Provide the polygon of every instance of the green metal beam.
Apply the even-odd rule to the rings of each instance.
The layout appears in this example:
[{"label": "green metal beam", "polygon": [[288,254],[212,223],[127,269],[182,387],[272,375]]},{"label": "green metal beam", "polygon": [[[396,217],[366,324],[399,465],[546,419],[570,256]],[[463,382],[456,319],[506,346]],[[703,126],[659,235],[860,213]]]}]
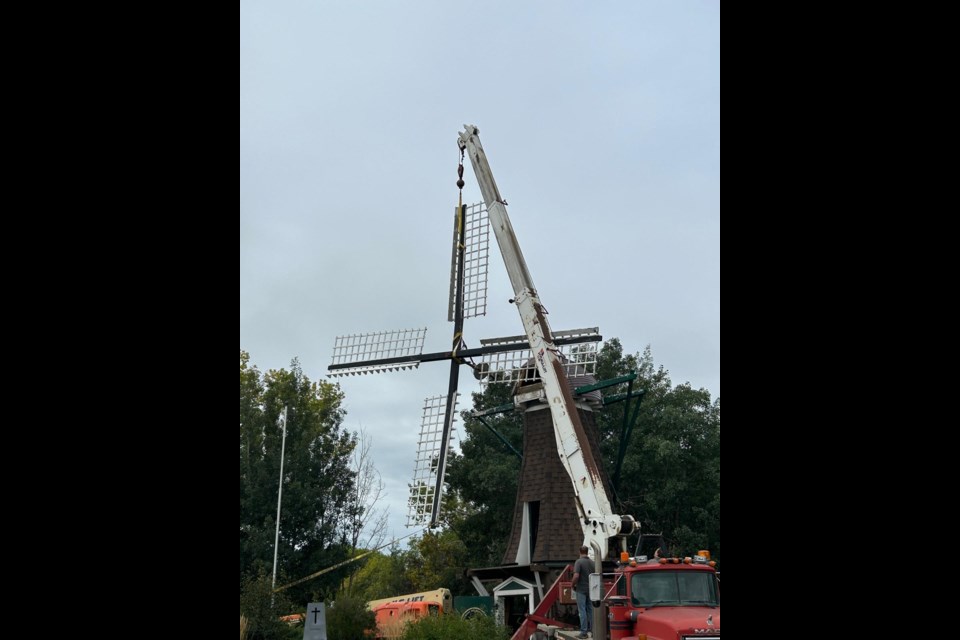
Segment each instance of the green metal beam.
[{"label": "green metal beam", "polygon": [[490,425],[481,417],[479,415],[475,416],[472,416],[476,418],[485,426],[512,452],[522,461],[523,457],[521,453],[516,450],[509,442]]},{"label": "green metal beam", "polygon": [[[608,388],[628,382],[628,393],[613,394],[603,398],[604,405],[627,401],[624,411],[624,420],[621,431],[621,440],[613,483],[615,492],[618,484],[622,463],[625,456],[627,444],[639,413],[639,407],[646,390],[640,390],[632,391],[633,383],[638,377],[635,371],[629,374],[598,382],[593,384],[575,388],[574,393],[579,396],[592,391]],[[477,419],[492,433],[513,453],[522,460],[523,456],[499,433],[482,418],[501,413],[506,413],[517,409],[513,403],[507,403],[476,413],[472,413],[471,417]],[[630,398],[638,399],[630,416]]]},{"label": "green metal beam", "polygon": [[625,456],[627,445],[628,424],[630,405],[629,399],[633,391],[633,380],[629,380],[623,412],[623,417],[621,431],[621,438],[618,449],[618,453],[613,478],[613,484],[615,492],[620,480],[620,474],[623,460]]},{"label": "green metal beam", "polygon": [[478,418],[511,411],[515,409],[515,405],[512,403],[508,403],[491,408],[478,413],[471,413],[471,417]]},{"label": "green metal beam", "polygon": [[[622,437],[620,451],[615,470],[613,483],[615,488],[619,485],[623,459],[625,458],[626,449],[634,429],[639,418],[639,414],[642,402],[642,397],[645,393],[645,389],[638,392],[641,397],[635,402],[631,416],[625,423],[626,430]],[[625,415],[629,408],[629,404],[624,407]]]},{"label": "green metal beam", "polygon": [[612,404],[614,403],[623,401],[629,398],[642,397],[647,391],[642,389],[631,392],[629,395],[625,393],[611,395],[604,397],[603,402],[604,405]]},{"label": "green metal beam", "polygon": [[632,382],[637,378],[637,374],[634,372],[629,374],[615,378],[601,381],[593,384],[575,388],[573,393],[580,395],[592,391],[606,388],[627,382]]}]

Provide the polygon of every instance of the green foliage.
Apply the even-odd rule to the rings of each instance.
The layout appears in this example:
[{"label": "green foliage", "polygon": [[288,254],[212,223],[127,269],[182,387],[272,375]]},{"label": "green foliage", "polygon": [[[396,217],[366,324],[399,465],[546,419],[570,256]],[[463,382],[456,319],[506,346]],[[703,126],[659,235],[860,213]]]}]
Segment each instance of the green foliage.
[{"label": "green foliage", "polygon": [[[617,340],[611,340],[605,346],[598,363],[604,376],[613,377],[632,365],[637,367],[638,377],[633,389],[644,389],[646,393],[641,402],[636,425],[629,441],[623,463],[620,486],[616,487],[621,512],[635,515],[647,533],[663,533],[670,553],[687,554],[701,548],[709,548],[716,558],[720,553],[720,400],[713,401],[706,389],[693,390],[688,383],[672,387],[668,373],[662,366],[655,367],[649,346],[640,357],[623,357]],[[622,433],[624,402],[607,407],[598,419],[604,456],[612,473]],[[624,392],[626,385],[605,390],[605,395]]]},{"label": "green foliage", "polygon": [[[351,592],[354,597],[363,602],[380,599],[417,591],[406,576],[406,568],[408,552],[400,550],[395,544],[390,550],[390,554],[375,553],[370,556],[353,576],[351,587]],[[439,587],[447,585],[436,585]]]},{"label": "green foliage", "polygon": [[455,615],[443,615],[438,617],[429,617],[423,618],[407,626],[402,636],[402,640],[508,640],[510,636],[505,627],[498,626],[491,617],[479,616],[464,621]]},{"label": "green foliage", "polygon": [[421,538],[412,540],[406,559],[406,577],[414,592],[448,587],[456,596],[472,592],[463,576],[468,557],[466,546],[453,530],[443,530],[438,532],[427,531]]},{"label": "green foliage", "polygon": [[333,605],[326,609],[327,630],[328,638],[335,640],[367,640],[366,631],[375,628],[376,624],[375,613],[366,609],[366,601],[340,594]]},{"label": "green foliage", "polygon": [[[311,382],[294,359],[289,370],[270,370],[265,375],[249,363],[249,354],[240,351],[240,579],[272,566],[282,434],[282,413],[285,405],[289,406],[284,469],[284,484],[278,552],[278,574],[295,578],[304,576],[345,559],[350,551],[344,525],[356,474],[350,469],[350,456],[356,444],[356,437],[341,428],[344,412],[341,405],[343,397],[339,387],[323,382]],[[291,589],[288,595],[293,602],[304,603],[332,595],[349,567]]]},{"label": "green foliage", "polygon": [[[449,461],[446,478],[452,490],[443,510],[444,523],[456,533],[467,549],[467,567],[497,566],[502,563],[511,528],[521,460],[512,452],[479,420],[471,417],[469,412],[462,412],[465,435],[461,443],[461,455],[452,455]],[[484,417],[484,420],[518,451],[522,449],[522,416],[512,411]],[[490,384],[483,394],[473,393],[474,409],[480,411],[512,402],[512,386],[504,384]]]},{"label": "green foliage", "polygon": [[284,593],[272,594],[272,577],[263,570],[255,575],[249,575],[242,580],[240,595],[240,612],[246,619],[246,637],[250,640],[282,640],[292,638],[290,626],[280,620],[280,616],[289,613],[294,607]]}]

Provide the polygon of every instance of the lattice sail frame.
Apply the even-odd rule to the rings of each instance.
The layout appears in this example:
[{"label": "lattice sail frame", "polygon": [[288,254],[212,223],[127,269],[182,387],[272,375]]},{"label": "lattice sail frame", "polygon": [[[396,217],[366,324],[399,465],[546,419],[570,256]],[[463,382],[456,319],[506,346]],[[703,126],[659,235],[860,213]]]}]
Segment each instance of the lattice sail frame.
[{"label": "lattice sail frame", "polygon": [[346,369],[339,369],[329,372],[327,377],[335,377],[419,368],[420,362],[415,360],[397,364],[381,365],[363,365],[362,361],[397,357],[416,356],[422,354],[427,328],[420,329],[407,329],[340,336],[336,338],[331,365],[350,363],[360,363],[356,366]]},{"label": "lattice sail frame", "polygon": [[[442,438],[447,401],[447,395],[428,397],[424,401],[422,420],[412,482],[409,487],[407,527],[422,525],[430,522],[437,477],[437,462],[442,442]],[[454,402],[453,414],[448,451],[453,445],[456,435],[456,405],[461,394],[457,393]]]},{"label": "lattice sail frame", "polygon": [[[513,384],[519,381],[533,381],[537,376],[533,353],[529,348],[515,351],[488,354],[481,356],[479,368],[483,373],[479,383],[485,388],[492,383],[506,383]],[[575,378],[590,375],[595,375],[599,342],[585,342],[559,346],[560,356],[567,378]],[[577,337],[593,335],[599,335],[599,328],[591,328],[552,332],[554,338]],[[526,336],[511,336],[481,340],[483,346],[521,342],[526,341]]]},{"label": "lattice sail frame", "polygon": [[[490,255],[489,249],[490,229],[487,209],[485,203],[466,205],[463,230],[464,246],[463,314],[464,319],[486,315],[488,278]],[[457,228],[454,229],[451,266],[450,293],[448,303],[448,321],[454,321],[457,280]]]}]

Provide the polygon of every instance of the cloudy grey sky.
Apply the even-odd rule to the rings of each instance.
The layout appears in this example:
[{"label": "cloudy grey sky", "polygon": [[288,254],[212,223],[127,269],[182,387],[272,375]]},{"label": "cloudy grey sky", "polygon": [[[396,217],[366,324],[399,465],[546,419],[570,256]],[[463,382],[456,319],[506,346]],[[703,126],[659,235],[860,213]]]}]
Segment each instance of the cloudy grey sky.
[{"label": "cloudy grey sky", "polygon": [[[297,356],[309,378],[324,379],[335,335],[427,326],[426,352],[449,350],[452,330],[446,316],[453,209],[456,203],[457,134],[465,122],[476,126],[553,329],[598,326],[605,338],[618,337],[628,353],[651,345],[655,361],[669,369],[673,381],[720,392],[720,7],[715,1],[518,1],[240,0],[240,345],[261,370],[285,367]],[[364,429],[373,436],[375,461],[387,484],[391,534],[404,535],[406,485],[411,476],[423,398],[446,393],[447,363],[425,363],[419,370],[342,379],[349,430]],[[488,315],[466,321],[465,338],[472,348],[482,338],[523,333],[499,252],[492,238]],[[464,203],[480,202],[480,193],[467,162]],[[464,370],[460,387],[466,398],[478,387]]]}]

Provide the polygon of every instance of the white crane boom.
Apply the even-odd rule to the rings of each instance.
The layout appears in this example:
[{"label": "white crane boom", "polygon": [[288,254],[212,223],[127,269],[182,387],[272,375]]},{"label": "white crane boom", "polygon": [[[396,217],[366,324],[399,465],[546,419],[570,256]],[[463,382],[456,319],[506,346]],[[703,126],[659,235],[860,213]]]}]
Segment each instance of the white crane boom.
[{"label": "white crane boom", "polygon": [[489,222],[495,233],[515,295],[513,301],[517,306],[543,386],[551,413],[558,450],[561,460],[573,484],[585,545],[593,548],[597,561],[607,558],[609,537],[628,535],[637,529],[633,517],[615,514],[603,486],[600,474],[564,372],[544,310],[521,251],[504,203],[499,193],[479,138],[477,126],[464,125],[465,130],[459,134],[459,144],[469,157],[488,210]]}]

